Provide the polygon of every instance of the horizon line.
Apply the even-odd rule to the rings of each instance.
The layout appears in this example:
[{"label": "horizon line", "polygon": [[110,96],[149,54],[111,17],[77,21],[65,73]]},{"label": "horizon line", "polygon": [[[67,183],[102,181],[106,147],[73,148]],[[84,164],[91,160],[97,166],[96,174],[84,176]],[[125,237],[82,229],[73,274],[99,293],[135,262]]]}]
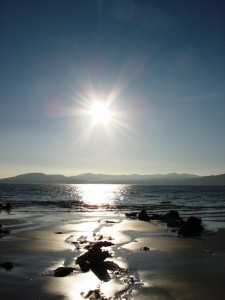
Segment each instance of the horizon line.
[{"label": "horizon line", "polygon": [[14,175],[7,177],[0,177],[0,181],[2,179],[6,179],[23,175],[34,174],[41,174],[49,176],[55,175],[55,176],[74,177],[72,176],[88,175],[86,174],[94,175],[113,176],[130,176],[134,175],[139,176],[150,176],[163,175],[167,175],[174,174],[181,175],[185,174],[202,177],[211,176],[216,176],[225,174],[225,173],[202,175],[192,173],[182,172],[178,172],[160,173],[150,173],[142,174],[138,173],[118,174],[98,173],[94,173],[90,172],[81,173],[73,175],[66,175],[58,173],[53,173],[35,172],[28,172],[26,173],[22,173],[15,175]]}]

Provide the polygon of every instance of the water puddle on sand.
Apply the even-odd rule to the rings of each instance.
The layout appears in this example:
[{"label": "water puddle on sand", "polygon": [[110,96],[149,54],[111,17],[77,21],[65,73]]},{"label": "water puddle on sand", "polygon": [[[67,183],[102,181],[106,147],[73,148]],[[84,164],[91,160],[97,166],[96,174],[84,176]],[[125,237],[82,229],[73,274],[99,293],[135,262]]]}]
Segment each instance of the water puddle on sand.
[{"label": "water puddle on sand", "polygon": [[132,275],[127,274],[123,274],[117,275],[113,278],[107,282],[101,281],[90,271],[86,273],[75,273],[63,278],[51,277],[43,288],[43,292],[52,295],[59,296],[63,296],[67,299],[72,300],[95,299],[121,299],[121,297],[125,297],[132,293],[132,290],[143,285],[138,278]]}]

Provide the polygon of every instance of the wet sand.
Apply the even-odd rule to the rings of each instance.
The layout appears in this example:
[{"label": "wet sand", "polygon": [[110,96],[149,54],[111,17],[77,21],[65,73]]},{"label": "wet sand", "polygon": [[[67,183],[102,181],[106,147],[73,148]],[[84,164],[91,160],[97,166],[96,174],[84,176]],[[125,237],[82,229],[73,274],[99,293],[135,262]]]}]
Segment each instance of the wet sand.
[{"label": "wet sand", "polygon": [[[16,299],[65,299],[73,300],[90,299],[132,299],[145,300],[149,299],[168,300],[176,299],[183,300],[203,299],[208,300],[223,299],[225,291],[224,279],[225,261],[225,229],[220,229],[213,233],[204,233],[201,237],[184,239],[171,232],[164,224],[155,222],[146,222],[135,220],[129,220],[121,215],[88,213],[64,213],[56,215],[29,215],[16,213],[12,215],[0,215],[0,223],[5,227],[11,227],[12,231],[0,239],[0,263],[11,262],[14,267],[10,270],[0,267],[0,291],[1,299],[7,300]],[[79,265],[74,263],[78,256],[87,251],[84,247],[88,242],[111,241],[114,245],[106,248],[113,256],[106,259],[113,262],[121,267],[121,272],[108,270],[109,279],[105,281],[95,275],[92,271],[82,272]],[[74,268],[73,272],[65,277],[54,277],[54,270],[61,266]]]}]

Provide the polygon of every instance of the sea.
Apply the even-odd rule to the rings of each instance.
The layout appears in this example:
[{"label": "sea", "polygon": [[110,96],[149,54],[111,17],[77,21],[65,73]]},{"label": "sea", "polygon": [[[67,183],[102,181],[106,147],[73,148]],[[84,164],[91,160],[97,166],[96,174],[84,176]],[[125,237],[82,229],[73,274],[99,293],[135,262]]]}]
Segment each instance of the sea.
[{"label": "sea", "polygon": [[6,184],[0,183],[0,204],[10,203],[13,207],[13,212],[43,213],[41,214],[66,212],[70,213],[79,212],[96,212],[94,213],[107,212],[121,214],[128,212],[138,212],[144,208],[150,215],[156,213],[163,214],[171,210],[176,210],[184,218],[194,216],[202,218],[203,222],[218,227],[225,227],[225,186],[185,186],[163,185],[140,185],[118,184]]}]

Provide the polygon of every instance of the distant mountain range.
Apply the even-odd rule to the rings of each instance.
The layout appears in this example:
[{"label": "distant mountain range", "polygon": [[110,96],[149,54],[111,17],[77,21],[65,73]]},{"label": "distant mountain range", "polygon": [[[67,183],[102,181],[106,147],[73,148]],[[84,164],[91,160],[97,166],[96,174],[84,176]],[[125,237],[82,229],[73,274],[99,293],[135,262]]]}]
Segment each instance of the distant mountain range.
[{"label": "distant mountain range", "polygon": [[88,173],[72,176],[67,177],[63,175],[47,175],[43,173],[28,173],[13,177],[2,179],[0,179],[0,183],[28,183],[65,184],[100,183],[128,184],[140,184],[163,185],[225,185],[225,174],[217,175],[205,176],[201,176],[190,174],[184,173],[180,174],[176,173],[165,174],[145,175],[134,174],[128,175],[118,175],[96,174]]}]

